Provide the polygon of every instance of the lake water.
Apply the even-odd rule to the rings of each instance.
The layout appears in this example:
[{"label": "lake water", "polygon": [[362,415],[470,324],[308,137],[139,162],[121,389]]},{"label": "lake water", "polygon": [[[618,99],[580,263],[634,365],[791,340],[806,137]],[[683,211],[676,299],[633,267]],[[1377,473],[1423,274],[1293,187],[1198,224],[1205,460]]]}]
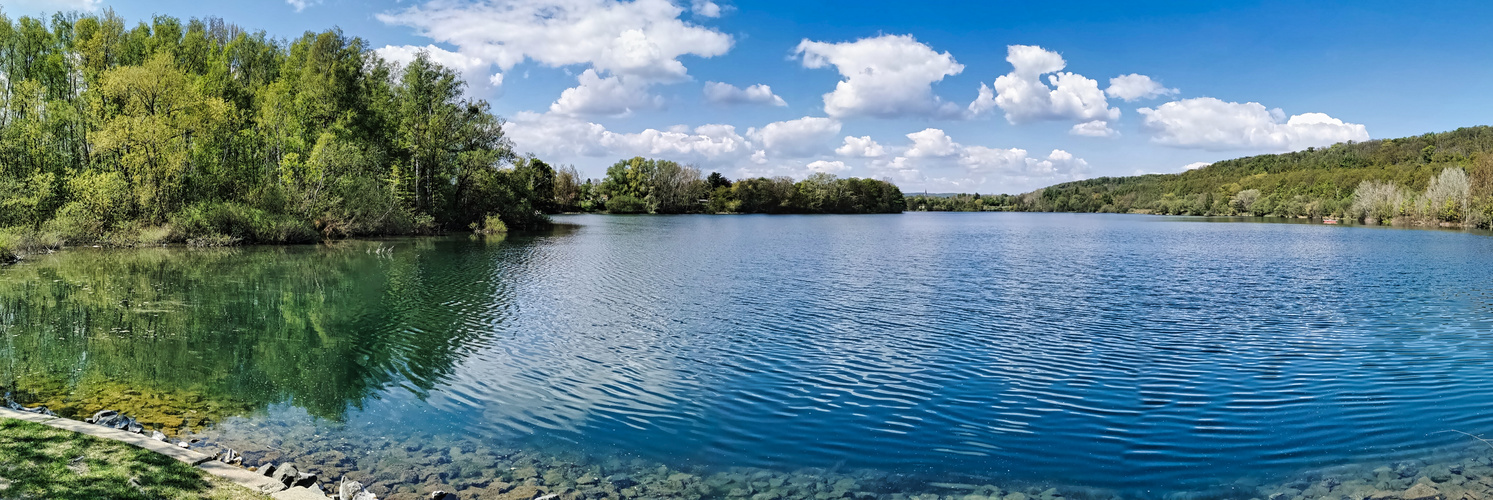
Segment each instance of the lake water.
[{"label": "lake water", "polygon": [[0,269],[0,383],[22,400],[81,415],[110,405],[169,427],[194,426],[202,438],[249,449],[270,432],[332,441],[341,452],[358,455],[403,438],[499,448],[624,468],[662,465],[677,471],[856,471],[907,486],[928,482],[1067,485],[1148,498],[1347,463],[1415,458],[1469,439],[1449,431],[1493,432],[1493,238],[1476,233],[1115,215],[910,213],[884,216],[561,216],[562,227],[546,234],[353,242],[311,247],[219,249],[69,250]]}]

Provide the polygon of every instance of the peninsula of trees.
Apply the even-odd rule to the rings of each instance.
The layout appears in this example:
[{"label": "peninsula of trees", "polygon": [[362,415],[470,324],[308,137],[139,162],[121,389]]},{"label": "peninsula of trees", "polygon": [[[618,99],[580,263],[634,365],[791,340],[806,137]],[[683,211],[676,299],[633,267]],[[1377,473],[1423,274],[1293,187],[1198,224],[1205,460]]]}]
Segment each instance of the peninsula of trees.
[{"label": "peninsula of trees", "polygon": [[332,30],[283,41],[214,18],[185,21],[163,15],[132,26],[111,11],[10,19],[0,12],[0,246],[95,244],[124,246],[166,243],[220,244],[309,242],[329,238],[536,227],[550,223],[546,214],[562,211],[821,213],[901,212],[902,192],[883,181],[816,176],[796,183],[786,178],[731,180],[676,163],[638,158],[617,163],[602,181],[581,179],[573,168],[556,169],[535,157],[517,154],[487,102],[466,96],[460,75],[421,56],[405,64],[382,60],[363,40]]},{"label": "peninsula of trees", "polygon": [[953,211],[1131,212],[1180,215],[1241,215],[1287,217],[1339,217],[1375,223],[1447,224],[1487,228],[1493,219],[1493,127],[1481,126],[1411,137],[1342,144],[1290,153],[1255,156],[1223,161],[1183,173],[1099,178],[1060,184],[1019,195],[990,195],[918,196],[908,199],[908,210]]}]

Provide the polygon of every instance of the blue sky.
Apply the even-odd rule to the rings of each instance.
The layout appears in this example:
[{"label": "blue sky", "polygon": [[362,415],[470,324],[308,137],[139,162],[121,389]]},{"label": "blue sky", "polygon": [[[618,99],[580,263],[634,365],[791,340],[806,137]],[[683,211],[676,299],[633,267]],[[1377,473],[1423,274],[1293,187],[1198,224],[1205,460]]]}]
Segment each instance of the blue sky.
[{"label": "blue sky", "polygon": [[395,1],[308,0],[237,2],[99,0],[1,1],[10,16],[59,9],[113,9],[130,20],[168,13],[182,18],[215,16],[283,38],[335,26],[366,40],[388,59],[400,60],[423,48],[469,77],[471,94],[492,101],[519,149],[598,177],[616,159],[638,155],[678,160],[735,177],[754,175],[804,176],[814,172],[892,179],[908,191],[1019,192],[1076,178],[1175,171],[1221,159],[1357,140],[1396,137],[1488,123],[1492,5],[1486,2],[1290,1],[1222,2],[952,2],[657,0],[463,0]]}]

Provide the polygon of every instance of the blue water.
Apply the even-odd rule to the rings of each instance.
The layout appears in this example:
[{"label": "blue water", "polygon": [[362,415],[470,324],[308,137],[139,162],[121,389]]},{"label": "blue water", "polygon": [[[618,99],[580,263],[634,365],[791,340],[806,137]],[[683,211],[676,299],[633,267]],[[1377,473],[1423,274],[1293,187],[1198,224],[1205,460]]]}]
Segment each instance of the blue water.
[{"label": "blue water", "polygon": [[[1246,476],[1279,475],[1335,464],[1413,456],[1467,439],[1444,431],[1493,432],[1493,238],[1477,233],[1114,215],[909,213],[883,216],[560,216],[565,227],[550,234],[509,237],[499,242],[457,238],[379,242],[376,249],[245,249],[239,255],[276,251],[270,270],[235,278],[231,261],[208,273],[171,273],[172,259],[137,268],[142,280],[180,291],[186,305],[216,297],[212,308],[185,307],[165,314],[198,316],[182,325],[211,324],[223,332],[266,327],[232,311],[284,306],[276,300],[335,304],[315,326],[274,322],[292,333],[312,328],[324,343],[355,346],[323,361],[337,369],[335,388],[307,382],[295,387],[274,376],[242,376],[266,402],[244,416],[251,420],[306,410],[319,391],[335,392],[346,412],[319,420],[326,432],[436,432],[476,439],[635,457],[679,467],[869,469],[931,480],[983,479],[1058,483],[1144,491],[1202,489]],[[182,336],[201,358],[235,355],[234,370],[273,363],[264,338],[239,348],[166,321],[153,334]],[[203,360],[158,361],[166,370],[190,370]],[[46,329],[23,321],[9,327],[20,334]],[[318,269],[348,269],[305,282]],[[10,308],[40,307],[23,299]],[[84,340],[77,349],[104,349]]]}]

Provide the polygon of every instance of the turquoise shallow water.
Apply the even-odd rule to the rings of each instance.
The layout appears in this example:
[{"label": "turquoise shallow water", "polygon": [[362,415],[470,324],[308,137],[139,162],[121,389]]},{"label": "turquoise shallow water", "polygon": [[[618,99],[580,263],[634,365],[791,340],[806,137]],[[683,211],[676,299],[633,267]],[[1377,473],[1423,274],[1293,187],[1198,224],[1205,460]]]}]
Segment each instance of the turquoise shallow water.
[{"label": "turquoise shallow water", "polygon": [[911,213],[885,216],[561,216],[562,228],[543,235],[350,242],[327,247],[63,252],[0,270],[0,383],[34,399],[78,397],[102,379],[224,402],[209,421],[298,425],[349,438],[419,432],[559,453],[637,458],[671,467],[866,470],[928,481],[1012,481],[1067,484],[1163,493],[1364,460],[1412,458],[1468,439],[1446,431],[1493,432],[1493,265],[1493,238],[1475,233],[1291,224],[1205,222],[1200,219],[1116,215]]}]

